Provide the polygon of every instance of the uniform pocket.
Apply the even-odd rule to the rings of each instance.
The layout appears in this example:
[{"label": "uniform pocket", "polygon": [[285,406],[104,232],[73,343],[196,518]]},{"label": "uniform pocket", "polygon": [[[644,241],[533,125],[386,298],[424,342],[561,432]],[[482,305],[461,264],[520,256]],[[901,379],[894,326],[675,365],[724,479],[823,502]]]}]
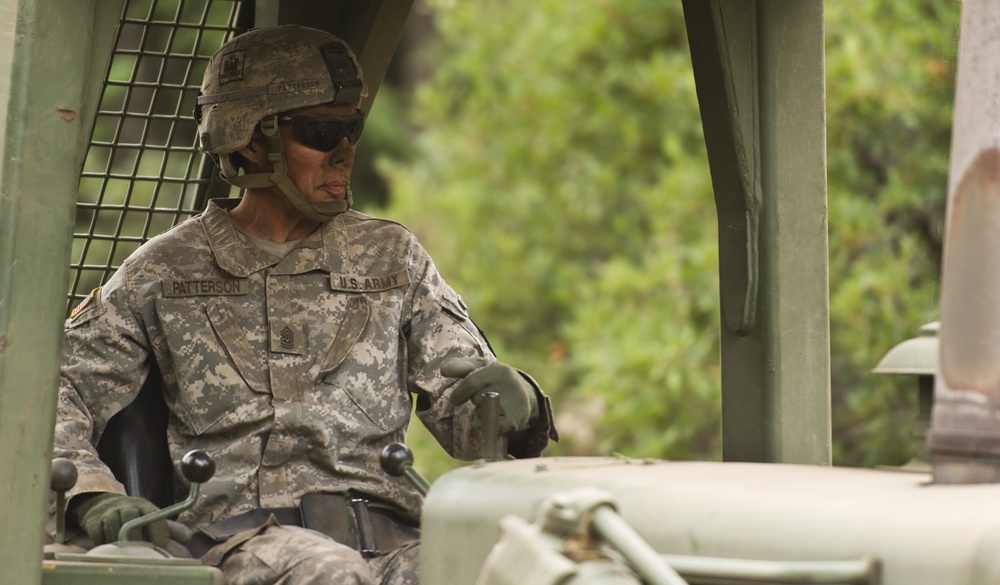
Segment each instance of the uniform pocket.
[{"label": "uniform pocket", "polygon": [[247,384],[254,391],[260,393],[267,393],[268,386],[263,374],[261,361],[256,358],[245,331],[221,299],[215,299],[206,305],[206,312],[212,327],[228,355]]},{"label": "uniform pocket", "polygon": [[[350,428],[375,426],[382,431],[398,430],[408,420],[410,404],[400,366],[403,353],[399,340],[398,326],[387,326],[385,308],[368,296],[354,295],[348,299],[344,316],[321,368],[319,389],[323,400],[328,400],[337,405],[337,418]],[[345,395],[351,404],[345,403]]]},{"label": "uniform pocket", "polygon": [[336,369],[345,359],[362,335],[370,315],[370,305],[367,298],[360,296],[351,296],[347,301],[347,305],[344,315],[328,351],[320,365],[319,378],[324,378]]},{"label": "uniform pocket", "polygon": [[347,293],[340,323],[319,371],[321,400],[329,400],[338,406],[337,418],[349,429],[369,428],[373,437],[403,428],[408,420],[410,401],[401,364],[405,359],[405,348],[401,345],[400,326],[402,307],[408,279],[404,270],[387,276],[346,277],[334,275],[332,282],[367,283],[356,292],[334,286],[334,293]]},{"label": "uniform pocket", "polygon": [[161,364],[165,377],[172,368],[178,392],[167,394],[168,403],[181,420],[196,433],[202,433],[216,425],[229,415],[267,396],[268,387],[264,379],[259,360],[255,355],[247,338],[247,333],[222,299],[215,298],[210,300],[170,299],[157,299],[156,306],[167,347],[170,353],[169,364]]}]

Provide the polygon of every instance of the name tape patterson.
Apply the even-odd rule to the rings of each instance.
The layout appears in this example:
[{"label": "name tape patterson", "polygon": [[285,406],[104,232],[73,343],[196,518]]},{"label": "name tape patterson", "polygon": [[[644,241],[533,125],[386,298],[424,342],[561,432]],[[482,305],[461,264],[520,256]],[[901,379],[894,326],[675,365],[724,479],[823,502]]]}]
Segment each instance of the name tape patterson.
[{"label": "name tape patterson", "polygon": [[248,294],[248,288],[247,279],[199,279],[195,280],[163,280],[163,295],[168,298],[215,295],[224,295],[235,296]]}]

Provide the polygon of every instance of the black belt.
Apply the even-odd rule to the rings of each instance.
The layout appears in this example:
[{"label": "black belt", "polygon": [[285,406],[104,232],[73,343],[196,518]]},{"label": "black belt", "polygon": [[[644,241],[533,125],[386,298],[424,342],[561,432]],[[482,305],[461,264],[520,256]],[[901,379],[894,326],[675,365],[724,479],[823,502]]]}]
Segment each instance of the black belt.
[{"label": "black belt", "polygon": [[420,530],[391,511],[367,499],[343,494],[308,494],[302,497],[299,507],[259,508],[207,525],[198,526],[192,537],[186,545],[193,557],[199,558],[212,548],[236,534],[262,527],[273,514],[279,524],[287,526],[299,526],[315,530],[359,551],[364,557],[374,557],[420,538]]}]

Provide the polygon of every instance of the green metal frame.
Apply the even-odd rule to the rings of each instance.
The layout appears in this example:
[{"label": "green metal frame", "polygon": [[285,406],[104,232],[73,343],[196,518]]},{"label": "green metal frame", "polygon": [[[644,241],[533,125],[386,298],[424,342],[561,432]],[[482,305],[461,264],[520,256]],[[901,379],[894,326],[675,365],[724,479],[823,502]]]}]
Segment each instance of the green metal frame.
[{"label": "green metal frame", "polygon": [[50,454],[61,345],[61,332],[75,197],[85,142],[96,107],[95,72],[102,72],[110,48],[105,45],[123,4],[117,0],[82,0],[70,3],[6,1],[0,7],[0,86],[7,89],[2,95],[2,166],[0,170],[0,429],[0,470],[0,549],[5,552],[4,581],[12,583],[39,583],[43,538],[41,527],[46,510]]},{"label": "green metal frame", "polygon": [[823,4],[821,0],[684,0],[684,10],[719,218],[722,383],[723,451],[725,460],[830,464],[831,458],[830,383],[827,234]]}]

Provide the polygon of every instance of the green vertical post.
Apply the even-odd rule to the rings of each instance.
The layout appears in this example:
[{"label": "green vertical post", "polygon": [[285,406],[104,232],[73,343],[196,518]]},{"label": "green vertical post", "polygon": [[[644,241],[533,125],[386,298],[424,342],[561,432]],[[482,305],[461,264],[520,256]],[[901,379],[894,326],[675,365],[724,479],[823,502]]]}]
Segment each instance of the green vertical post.
[{"label": "green vertical post", "polygon": [[723,455],[725,460],[830,464],[831,455],[828,260],[826,185],[825,107],[823,2],[818,0],[685,0],[684,7],[719,219],[722,377]]},{"label": "green vertical post", "polygon": [[[36,2],[29,0],[1,0],[0,5],[0,235],[0,550],[4,551],[4,583],[39,584],[52,436],[74,210],[84,147],[96,109],[96,97],[110,50],[96,48],[111,43],[122,4],[118,1]],[[103,60],[95,63],[94,55],[103,52]]]},{"label": "green vertical post", "polygon": [[828,229],[826,167],[824,27],[822,0],[763,0],[758,4],[762,182],[763,199],[762,232],[774,235],[762,249],[762,280],[769,292],[761,295],[762,328],[766,361],[754,368],[765,394],[763,459],[767,461],[826,464],[831,463]]}]

